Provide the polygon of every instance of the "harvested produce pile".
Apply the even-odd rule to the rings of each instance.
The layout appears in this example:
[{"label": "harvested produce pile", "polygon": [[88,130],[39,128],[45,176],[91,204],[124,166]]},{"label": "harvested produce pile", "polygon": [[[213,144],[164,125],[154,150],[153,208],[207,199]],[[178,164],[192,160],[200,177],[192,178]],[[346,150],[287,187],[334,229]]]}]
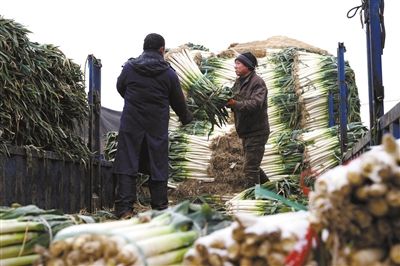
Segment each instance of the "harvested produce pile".
[{"label": "harvested produce pile", "polygon": [[[202,60],[201,68],[214,83],[231,86],[234,80],[234,59],[238,52],[251,51],[257,55],[259,64],[255,71],[266,81],[268,92],[268,110],[271,133],[266,150],[262,167],[271,180],[288,178],[292,175],[297,175],[305,170],[316,176],[340,163],[340,151],[337,125],[339,108],[339,92],[337,78],[337,59],[325,51],[286,37],[277,36],[266,40],[242,44],[235,44],[220,54]],[[359,99],[353,71],[346,61],[345,74],[346,82],[348,89],[348,112],[349,134],[356,135],[356,140],[363,136],[367,129],[361,125]],[[326,137],[325,131],[332,133],[326,145],[314,137],[322,134]],[[350,141],[347,148],[351,148],[354,143]],[[323,158],[319,158],[318,154],[323,154]],[[296,141],[296,145],[291,145]]]},{"label": "harvested produce pile", "polygon": [[72,225],[88,222],[95,222],[91,217],[79,215],[65,215],[55,210],[42,210],[33,205],[29,205],[13,208],[0,208],[0,265],[4,266],[9,265],[29,265],[39,259],[39,255],[35,253],[38,246],[44,248],[48,247],[53,236],[62,229]]},{"label": "harvested produce pile", "polygon": [[396,143],[392,135],[388,134],[383,137],[382,145],[373,148],[345,166],[337,167],[318,178],[315,184],[315,191],[310,194],[310,215],[312,226],[318,231],[326,230],[329,234],[327,245],[332,252],[334,265],[379,265],[374,263],[383,263],[381,265],[399,265],[400,259],[400,143]]},{"label": "harvested produce pile", "polygon": [[[255,200],[254,189],[244,190],[254,185],[250,180],[245,180],[241,175],[243,162],[240,139],[229,131],[222,131],[204,138],[193,135],[205,136],[207,129],[212,131],[214,124],[221,126],[226,123],[233,128],[232,122],[227,115],[224,104],[230,95],[229,90],[236,78],[234,67],[234,60],[239,52],[252,51],[258,58],[258,66],[255,71],[264,79],[268,89],[268,110],[271,133],[265,151],[261,166],[273,183],[267,185],[268,189],[296,201],[304,198],[300,189],[300,176],[304,174],[309,187],[316,177],[340,163],[341,159],[338,120],[337,58],[324,51],[285,37],[274,37],[264,41],[232,45],[228,50],[216,55],[195,46],[184,46],[169,52],[166,58],[176,70],[190,106],[195,113],[195,120],[190,126],[180,127],[172,112],[170,123],[170,182],[170,186],[177,188],[175,195],[188,198],[210,194],[211,198],[241,192],[229,206],[238,212],[249,211],[249,207],[256,209],[259,215],[288,209],[274,201],[252,202],[244,202],[248,200]],[[348,121],[349,149],[367,131],[360,122],[358,94],[353,71],[346,62],[346,81],[349,91],[348,98],[350,106],[348,110]],[[224,112],[217,111],[219,105]],[[209,184],[201,181],[214,181]]]},{"label": "harvested produce pile", "polygon": [[184,255],[192,244],[200,235],[210,233],[214,230],[229,225],[230,221],[214,212],[206,205],[194,205],[186,201],[164,211],[148,211],[128,220],[114,221],[92,224],[71,226],[62,230],[58,233],[48,249],[41,252],[41,257],[43,265],[131,265],[169,265],[182,262]]},{"label": "harvested produce pile", "polygon": [[87,159],[90,152],[77,133],[77,126],[81,126],[88,116],[88,108],[83,80],[83,75],[79,65],[69,59],[56,47],[52,45],[33,43],[27,37],[29,31],[21,25],[13,21],[0,17],[0,110],[0,144],[8,144],[20,146],[29,146],[38,150],[53,151],[70,158],[79,159]]},{"label": "harvested produce pile", "polygon": [[187,252],[184,259],[184,265],[216,265],[271,265],[276,266],[285,265],[285,258],[295,247],[299,241],[304,240],[309,226],[307,212],[294,212],[258,218],[251,216],[238,216],[235,222],[228,227],[217,231],[207,236],[199,238],[194,244],[194,247]]}]

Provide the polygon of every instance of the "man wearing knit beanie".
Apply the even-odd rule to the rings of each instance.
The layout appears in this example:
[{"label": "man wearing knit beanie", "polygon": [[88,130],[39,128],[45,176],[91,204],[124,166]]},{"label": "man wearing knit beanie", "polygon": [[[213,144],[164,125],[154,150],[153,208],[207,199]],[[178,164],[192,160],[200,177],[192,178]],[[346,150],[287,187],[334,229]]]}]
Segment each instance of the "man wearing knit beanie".
[{"label": "man wearing knit beanie", "polygon": [[265,148],[270,132],[267,109],[267,88],[263,79],[255,73],[255,69],[258,64],[256,57],[250,51],[239,55],[235,60],[235,70],[237,78],[232,89],[235,96],[227,102],[227,106],[231,108],[234,114],[235,126],[238,135],[242,142],[244,154],[243,177],[252,180],[257,184],[264,183],[269,181],[267,176],[260,167],[261,162],[264,154]]},{"label": "man wearing knit beanie", "polygon": [[258,64],[256,57],[251,53],[250,52],[246,52],[244,53],[239,55],[235,60],[236,61],[240,61],[243,65],[247,66],[247,68],[251,71],[253,71]]}]

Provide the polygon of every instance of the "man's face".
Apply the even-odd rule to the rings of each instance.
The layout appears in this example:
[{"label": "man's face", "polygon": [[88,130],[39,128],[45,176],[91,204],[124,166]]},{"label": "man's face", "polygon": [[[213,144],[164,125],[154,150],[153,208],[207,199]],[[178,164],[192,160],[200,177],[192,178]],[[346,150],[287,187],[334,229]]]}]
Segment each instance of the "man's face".
[{"label": "man's face", "polygon": [[238,60],[235,60],[235,72],[237,76],[241,77],[247,75],[250,71],[247,66],[246,66]]}]

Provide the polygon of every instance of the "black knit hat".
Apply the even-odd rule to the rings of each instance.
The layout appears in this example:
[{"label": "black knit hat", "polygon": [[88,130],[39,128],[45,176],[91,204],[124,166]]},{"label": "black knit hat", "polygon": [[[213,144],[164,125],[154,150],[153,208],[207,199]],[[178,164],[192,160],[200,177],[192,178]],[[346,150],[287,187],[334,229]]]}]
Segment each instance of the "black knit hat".
[{"label": "black knit hat", "polygon": [[235,59],[235,61],[237,60],[241,62],[243,64],[249,68],[249,70],[254,70],[257,65],[258,67],[258,63],[256,57],[250,52],[246,52],[241,54]]},{"label": "black knit hat", "polygon": [[156,33],[150,33],[145,37],[143,46],[143,50],[157,50],[162,47],[165,47],[165,42],[164,38],[160,35]]}]

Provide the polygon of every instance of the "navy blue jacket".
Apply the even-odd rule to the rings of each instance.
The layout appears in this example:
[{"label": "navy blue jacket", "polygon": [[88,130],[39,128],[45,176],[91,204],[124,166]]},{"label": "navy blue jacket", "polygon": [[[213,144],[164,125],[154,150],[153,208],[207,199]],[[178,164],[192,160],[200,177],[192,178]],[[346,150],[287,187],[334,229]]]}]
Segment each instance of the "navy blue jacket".
[{"label": "navy blue jacket", "polygon": [[114,172],[118,174],[136,175],[138,171],[149,174],[153,180],[164,181],[168,179],[168,137],[169,107],[171,106],[180,119],[182,124],[188,124],[193,118],[192,114],[188,109],[185,98],[180,85],[179,80],[175,72],[157,51],[149,50],[145,50],[139,57],[130,59],[124,64],[123,69],[117,81],[117,90],[124,99],[124,106],[121,118],[118,142],[118,149],[114,165]]}]

